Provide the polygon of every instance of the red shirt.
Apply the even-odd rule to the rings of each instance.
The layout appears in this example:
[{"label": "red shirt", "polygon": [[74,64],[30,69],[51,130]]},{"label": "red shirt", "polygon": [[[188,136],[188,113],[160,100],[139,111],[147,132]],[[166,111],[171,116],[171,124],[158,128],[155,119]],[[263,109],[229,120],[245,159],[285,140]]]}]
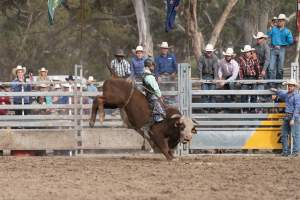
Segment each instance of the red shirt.
[{"label": "red shirt", "polygon": [[[0,99],[0,105],[5,105],[10,104],[10,98],[8,97],[1,96]],[[8,112],[8,110],[4,109],[0,109],[0,115],[6,115]]]}]

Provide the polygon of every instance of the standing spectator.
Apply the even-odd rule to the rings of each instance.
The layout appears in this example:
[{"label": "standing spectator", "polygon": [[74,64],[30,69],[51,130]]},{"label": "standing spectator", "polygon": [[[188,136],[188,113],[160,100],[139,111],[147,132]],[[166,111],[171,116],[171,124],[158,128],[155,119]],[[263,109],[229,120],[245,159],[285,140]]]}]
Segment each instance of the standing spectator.
[{"label": "standing spectator", "polygon": [[261,74],[261,78],[265,78],[268,73],[268,77],[270,77],[269,72],[270,56],[270,48],[267,43],[267,38],[269,37],[262,32],[258,32],[257,35],[252,36],[256,39],[256,44],[254,47],[256,51],[256,53],[258,57],[260,68],[262,69]]},{"label": "standing spectator", "polygon": [[280,14],[278,17],[278,26],[273,26],[269,32],[267,33],[268,35],[271,39],[271,49],[270,70],[270,79],[283,79],[283,66],[284,64],[286,47],[292,44],[293,44],[293,37],[291,31],[287,28],[285,27],[287,18],[286,18],[285,14]]},{"label": "standing spectator", "polygon": [[[37,103],[44,105],[52,105],[52,97],[50,96],[39,96],[37,99]],[[42,92],[48,92],[49,90],[49,86],[47,84],[43,83],[39,85],[39,91]],[[38,111],[38,114],[49,114],[53,111],[50,109],[42,109]]]},{"label": "standing spectator", "polygon": [[[200,56],[199,63],[198,62],[199,78],[202,80],[207,80],[209,81],[216,80],[218,75],[218,59],[216,55],[214,53],[215,50],[212,44],[207,44],[205,48],[204,54]],[[202,83],[202,90],[214,90],[215,88],[215,84],[211,82],[209,83]],[[204,96],[203,98],[203,102],[207,103],[208,102],[215,102],[215,99],[210,96]]]},{"label": "standing spectator", "polygon": [[39,78],[38,76],[37,81],[50,81],[49,77],[48,76],[48,70],[44,67],[42,67],[39,71]]},{"label": "standing spectator", "polygon": [[[235,85],[233,81],[234,81],[237,79],[239,72],[239,65],[236,60],[234,60],[235,55],[233,48],[228,48],[227,47],[226,52],[223,52],[224,58],[219,61],[218,75],[218,79],[221,80],[219,85],[220,85],[221,88],[229,90],[233,90]],[[227,99],[225,100],[230,102],[233,101],[233,96],[231,96],[229,100],[228,97],[224,97]]]},{"label": "standing spectator", "polygon": [[167,42],[162,42],[162,45],[161,43],[160,48],[161,54],[155,58],[156,67],[155,69],[155,73],[158,78],[159,76],[159,80],[162,76],[165,76],[175,78],[176,76],[177,70],[177,66],[176,59],[175,55],[171,54],[169,54],[169,47]]},{"label": "standing spectator", "polygon": [[132,58],[131,63],[131,74],[132,78],[136,80],[136,81],[140,81],[142,80],[142,76],[144,72],[144,60],[145,62],[144,50],[142,46],[137,46],[135,52],[135,56]]},{"label": "standing spectator", "polygon": [[274,16],[271,21],[270,26],[270,31],[273,27],[277,27],[278,25],[278,18],[275,16]]},{"label": "standing spectator", "polygon": [[[0,96],[0,105],[9,105],[10,103],[10,98],[7,96]],[[7,109],[0,109],[0,115],[7,115],[8,111]],[[7,92],[6,88],[2,85],[0,85],[0,92]]]},{"label": "standing spectator", "polygon": [[[94,82],[96,82],[96,81],[93,76],[89,76],[87,82],[87,91],[90,92],[94,92],[96,93],[98,91],[96,85],[95,87]],[[92,104],[93,102],[94,97],[93,99],[93,97],[89,97],[89,101],[88,99],[89,104]]]},{"label": "standing spectator", "polygon": [[[30,84],[26,84],[25,82],[25,78],[24,74],[26,73],[26,68],[21,66],[22,65],[18,65],[17,67],[13,69],[13,74],[17,75],[16,76],[16,77],[12,82],[11,91],[14,92],[28,92],[32,90],[32,88]],[[31,101],[30,97],[26,96],[24,97],[17,96],[13,97],[13,104],[20,104],[18,105],[25,104],[30,104],[31,102]],[[30,110],[15,110],[15,114],[18,115],[22,115],[23,113],[26,115],[30,114]]]},{"label": "standing spectator", "polygon": [[125,55],[122,49],[117,49],[115,53],[115,59],[112,60],[111,63],[110,69],[113,77],[122,78],[126,79],[131,75],[130,66],[129,62],[125,59]]},{"label": "standing spectator", "polygon": [[299,120],[300,104],[300,97],[296,90],[296,87],[300,85],[294,80],[290,80],[285,83],[287,86],[287,92],[273,88],[269,89],[272,91],[276,93],[280,99],[284,100],[286,105],[285,110],[285,114],[286,114],[284,118],[281,133],[281,140],[283,148],[282,151],[282,156],[288,156],[290,153],[288,138],[289,138],[289,133],[293,139],[293,151],[291,152],[293,156],[298,156],[299,152],[300,144],[300,124]]},{"label": "standing spectator", "polygon": [[[255,57],[251,56],[256,53],[254,48],[253,48],[249,45],[245,45],[243,50],[241,48],[242,55],[238,58],[238,62],[240,66],[239,75],[240,80],[257,80],[261,78],[261,71],[258,59]],[[246,95],[242,95],[241,100],[243,102],[252,102],[256,103],[257,102],[257,98],[256,96],[252,96],[252,97]],[[253,83],[248,84],[242,83],[241,85],[241,89],[244,90],[250,90],[257,89],[257,85]]]}]

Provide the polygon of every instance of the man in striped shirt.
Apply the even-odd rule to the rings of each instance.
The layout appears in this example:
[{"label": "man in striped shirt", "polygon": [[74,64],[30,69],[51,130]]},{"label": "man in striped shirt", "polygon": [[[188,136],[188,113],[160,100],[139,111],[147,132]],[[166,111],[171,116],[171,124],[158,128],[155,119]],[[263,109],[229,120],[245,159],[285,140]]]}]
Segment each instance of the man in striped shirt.
[{"label": "man in striped shirt", "polygon": [[128,61],[124,58],[125,56],[125,55],[122,49],[117,49],[115,55],[115,60],[114,58],[111,62],[111,67],[110,65],[112,76],[114,77],[123,78],[125,79],[129,77],[131,73],[130,69],[130,65]]}]

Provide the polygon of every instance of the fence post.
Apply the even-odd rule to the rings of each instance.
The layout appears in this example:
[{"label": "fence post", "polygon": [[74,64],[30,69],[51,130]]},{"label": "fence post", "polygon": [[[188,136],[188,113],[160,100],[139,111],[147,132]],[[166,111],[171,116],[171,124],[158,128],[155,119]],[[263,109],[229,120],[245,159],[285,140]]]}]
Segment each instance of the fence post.
[{"label": "fence post", "polygon": [[[75,64],[75,75],[74,98],[74,106],[75,104],[74,113],[74,118],[76,137],[77,146],[76,150],[76,154],[83,154],[82,143],[82,83],[82,78],[83,72],[82,65],[79,65]],[[80,91],[78,94],[78,84],[80,84]],[[79,99],[79,103],[78,105],[78,101]],[[78,76],[79,74],[80,76],[80,77]],[[77,79],[81,78],[80,79],[80,80]]]},{"label": "fence post", "polygon": [[[191,68],[190,64],[186,63],[181,63],[179,64],[178,65],[178,90],[179,104],[179,108],[182,114],[186,116],[187,117],[191,117],[192,112],[191,107],[191,88],[192,90],[190,78],[191,76]],[[183,155],[187,155],[189,152],[189,146],[190,145],[186,144],[179,143],[177,149],[176,154],[180,156]]]}]

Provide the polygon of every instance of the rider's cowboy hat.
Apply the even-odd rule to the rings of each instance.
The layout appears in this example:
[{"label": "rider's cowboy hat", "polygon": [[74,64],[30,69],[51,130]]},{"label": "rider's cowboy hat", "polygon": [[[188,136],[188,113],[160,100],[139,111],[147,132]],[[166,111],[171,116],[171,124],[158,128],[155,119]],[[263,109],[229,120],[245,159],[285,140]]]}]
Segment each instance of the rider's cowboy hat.
[{"label": "rider's cowboy hat", "polygon": [[87,81],[88,83],[95,82],[96,81],[93,76],[89,76]]},{"label": "rider's cowboy hat", "polygon": [[17,71],[22,70],[25,75],[26,71],[26,67],[21,67],[23,66],[19,65],[15,68],[13,68],[12,73],[16,75]]},{"label": "rider's cowboy hat", "polygon": [[114,55],[117,56],[124,57],[125,55],[123,50],[121,49],[117,49]]},{"label": "rider's cowboy hat", "polygon": [[290,80],[283,82],[283,85],[293,85],[297,87],[299,87],[299,86],[298,82],[294,79],[290,79]]},{"label": "rider's cowboy hat", "polygon": [[255,48],[253,48],[249,45],[245,45],[243,50],[242,48],[241,51],[243,53],[244,53],[252,51],[255,51]]},{"label": "rider's cowboy hat", "polygon": [[279,14],[278,18],[276,19],[281,20],[287,20],[287,18],[285,14]]},{"label": "rider's cowboy hat", "polygon": [[48,73],[48,70],[44,67],[43,67],[39,70],[39,74],[40,72],[44,72]]},{"label": "rider's cowboy hat", "polygon": [[136,47],[135,52],[142,51],[140,52],[144,52],[144,50],[143,46],[140,46],[140,45]]},{"label": "rider's cowboy hat", "polygon": [[253,35],[253,38],[257,39],[264,38],[268,38],[268,36],[262,32],[258,32],[257,35]]},{"label": "rider's cowboy hat", "polygon": [[215,51],[215,50],[212,44],[207,44],[204,50],[208,52],[212,52]]},{"label": "rider's cowboy hat", "polygon": [[236,54],[234,52],[233,48],[227,48],[225,52],[223,52],[223,55],[226,56],[235,56]]},{"label": "rider's cowboy hat", "polygon": [[162,42],[160,46],[160,48],[166,49],[170,49],[169,48],[168,42]]}]

